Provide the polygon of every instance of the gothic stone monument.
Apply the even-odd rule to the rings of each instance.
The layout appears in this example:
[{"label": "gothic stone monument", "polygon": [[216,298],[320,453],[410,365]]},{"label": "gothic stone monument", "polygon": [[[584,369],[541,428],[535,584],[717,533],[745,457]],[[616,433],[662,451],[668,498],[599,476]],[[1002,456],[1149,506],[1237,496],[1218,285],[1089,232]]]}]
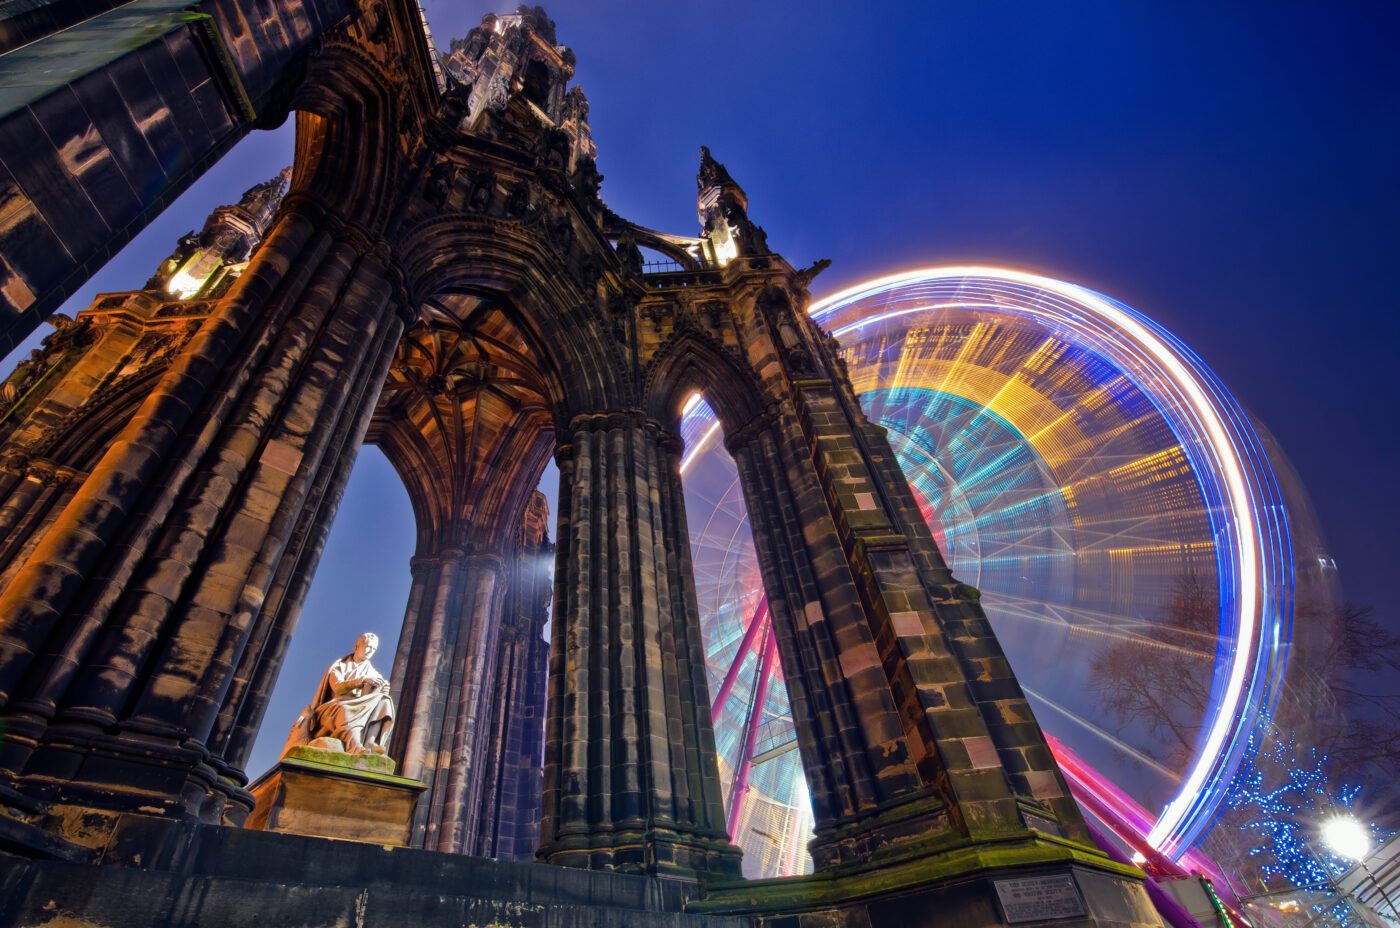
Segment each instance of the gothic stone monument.
[{"label": "gothic stone monument", "polygon": [[[604,206],[582,91],[567,87],[575,62],[540,9],[488,17],[440,61],[410,0],[268,4],[218,0],[196,14],[148,0],[106,7],[53,0],[5,24],[26,42],[0,56],[1,322],[15,340],[241,133],[294,111],[298,138],[292,175],[255,188],[185,239],[142,290],[106,296],[54,333],[4,388],[0,435],[0,925],[107,924],[910,925],[1158,925],[1137,873],[1098,853],[972,590],[950,575],[882,433],[862,415],[832,340],[804,312],[812,276],[772,251],[739,183],[705,150],[699,167],[697,238],[638,228]],[[250,830],[247,757],[358,446],[367,441],[382,448],[406,484],[419,529],[412,588],[391,676],[397,717],[388,748],[402,775],[426,784],[403,849]],[[680,479],[679,408],[697,390],[716,408],[740,473],[816,819],[812,876],[744,882],[725,827]],[[561,471],[557,540],[533,487],[551,454]],[[554,556],[552,641],[539,640],[549,593],[537,566]],[[63,155],[67,138],[89,139],[83,170]]]}]

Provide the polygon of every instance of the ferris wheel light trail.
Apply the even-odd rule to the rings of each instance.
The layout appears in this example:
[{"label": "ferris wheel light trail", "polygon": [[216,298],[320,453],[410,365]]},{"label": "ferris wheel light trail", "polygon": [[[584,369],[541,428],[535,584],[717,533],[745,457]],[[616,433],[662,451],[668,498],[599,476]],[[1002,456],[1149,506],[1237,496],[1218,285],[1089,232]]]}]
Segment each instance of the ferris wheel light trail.
[{"label": "ferris wheel light trail", "polygon": [[[688,447],[679,468],[679,472],[683,475],[692,462],[720,429],[721,425],[720,421],[715,421],[700,438]],[[683,415],[689,415],[694,409],[696,404],[687,404],[687,408],[683,411]]]},{"label": "ferris wheel light trail", "polygon": [[[1180,403],[1183,409],[1163,408],[1181,427],[1202,434],[1213,469],[1224,484],[1226,549],[1220,563],[1230,568],[1231,588],[1222,590],[1222,600],[1233,597],[1233,641],[1227,657],[1225,676],[1191,765],[1175,797],[1169,802],[1147,835],[1148,844],[1171,857],[1179,856],[1207,826],[1244,752],[1253,721],[1269,699],[1266,662],[1276,657],[1283,638],[1279,621],[1267,623],[1268,578],[1260,562],[1281,547],[1261,538],[1261,518],[1274,534],[1288,532],[1282,506],[1260,508],[1250,482],[1272,485],[1273,477],[1242,412],[1200,361],[1168,333],[1130,309],[1086,288],[1025,272],[1001,268],[966,266],[920,269],[865,282],[816,302],[808,312],[819,321],[834,309],[905,287],[939,280],[962,279],[1017,285],[1060,298],[1020,301],[1011,309],[1061,329],[1068,328],[1161,378],[1152,385],[1172,395],[1164,407]],[[870,314],[835,330],[836,337],[897,317],[942,308],[1008,310],[1008,305],[983,299],[930,301]]]}]

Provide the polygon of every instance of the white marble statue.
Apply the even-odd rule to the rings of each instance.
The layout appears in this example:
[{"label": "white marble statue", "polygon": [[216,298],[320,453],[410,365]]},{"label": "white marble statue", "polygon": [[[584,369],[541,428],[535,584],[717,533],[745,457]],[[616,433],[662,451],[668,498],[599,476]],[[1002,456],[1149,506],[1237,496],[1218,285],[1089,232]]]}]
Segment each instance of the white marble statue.
[{"label": "white marble statue", "polygon": [[306,745],[334,748],[333,744],[311,744],[319,739],[337,739],[347,754],[384,754],[394,719],[394,709],[389,682],[375,669],[370,660],[378,646],[377,634],[366,632],[359,637],[352,653],[333,663],[326,672],[310,704],[303,710],[294,724],[283,754],[295,746]]}]

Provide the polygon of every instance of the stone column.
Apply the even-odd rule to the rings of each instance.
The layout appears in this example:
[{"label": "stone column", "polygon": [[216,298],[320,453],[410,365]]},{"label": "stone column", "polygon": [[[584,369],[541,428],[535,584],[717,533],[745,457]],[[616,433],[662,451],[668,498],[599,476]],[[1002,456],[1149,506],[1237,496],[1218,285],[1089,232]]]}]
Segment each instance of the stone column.
[{"label": "stone column", "polygon": [[922,809],[907,811],[927,834],[948,833],[951,823],[940,799],[926,788],[913,760],[899,710],[885,678],[862,598],[846,559],[820,485],[802,451],[791,440],[794,424],[773,422],[737,434],[728,444],[738,467],[781,659],[812,801],[817,836],[812,855],[819,866],[835,862],[820,846],[877,807],[901,802],[901,797],[923,798]]},{"label": "stone column", "polygon": [[485,756],[489,762],[481,804],[482,821],[476,853],[503,859],[532,860],[539,843],[539,829],[548,644],[544,637],[551,596],[551,570],[554,548],[546,536],[548,511],[543,495],[536,492],[527,513],[513,562],[498,647],[498,678],[492,697],[490,740]]},{"label": "stone column", "polygon": [[0,696],[9,729],[0,765],[30,793],[96,807],[195,816],[206,807],[217,777],[207,744],[250,642],[267,635],[267,601],[298,529],[346,449],[346,436],[360,430],[404,321],[388,261],[362,236],[303,198],[283,212],[250,267],[162,377],[0,596]]},{"label": "stone column", "polygon": [[560,517],[549,700],[541,858],[554,863],[694,878],[700,874],[737,876],[739,852],[727,841],[678,466],[678,443],[634,412],[576,416],[562,439],[557,456],[561,473]]},{"label": "stone column", "polygon": [[0,583],[7,583],[14,575],[37,543],[43,529],[70,500],[82,477],[67,468],[59,467],[42,460],[17,462],[17,479],[10,481],[0,498],[0,563]]},{"label": "stone column", "polygon": [[463,605],[453,683],[448,692],[449,706],[453,713],[444,735],[451,734],[450,751],[438,776],[447,778],[443,790],[434,799],[440,801],[437,849],[457,853],[472,853],[477,843],[485,771],[489,765],[486,755],[490,716],[498,670],[496,642],[500,631],[500,616],[504,598],[504,561],[497,553],[484,553],[473,556],[468,563],[469,580]]},{"label": "stone column", "polygon": [[767,411],[734,430],[728,445],[738,465],[785,673],[816,819],[813,858],[822,869],[878,860],[897,860],[955,842],[1027,835],[1031,828],[1087,842],[1086,833],[1041,734],[977,603],[978,592],[956,581],[943,562],[884,435],[861,412],[832,345],[781,291],[761,293],[753,308],[747,354],[771,395]]},{"label": "stone column", "polygon": [[374,409],[373,396],[377,393],[396,345],[387,339],[379,347],[380,355],[373,365],[374,375],[361,380],[350,402],[362,411],[358,417],[345,418],[333,439],[333,447],[314,482],[308,500],[276,571],[264,607],[264,619],[250,638],[209,741],[213,764],[221,775],[221,782],[238,784],[229,794],[238,801],[224,812],[223,819],[239,825],[249,809],[251,797],[240,788],[248,783],[247,763],[305,599]]},{"label": "stone column", "polygon": [[416,809],[411,845],[461,854],[475,848],[491,704],[497,671],[496,648],[503,597],[504,558],[493,550],[468,554],[460,548],[446,547],[429,557],[415,557],[415,581],[395,663],[393,685],[400,704],[391,753],[400,760],[400,774],[426,783],[429,788]]}]

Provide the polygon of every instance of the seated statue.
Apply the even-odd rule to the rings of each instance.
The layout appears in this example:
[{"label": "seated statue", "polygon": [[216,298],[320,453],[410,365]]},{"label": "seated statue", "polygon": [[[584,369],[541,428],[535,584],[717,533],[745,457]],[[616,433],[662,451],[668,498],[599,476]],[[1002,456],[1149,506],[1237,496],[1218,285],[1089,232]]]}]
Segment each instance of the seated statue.
[{"label": "seated statue", "polygon": [[378,646],[377,634],[366,632],[359,637],[352,653],[333,663],[326,672],[310,704],[303,710],[294,724],[283,754],[292,748],[304,745],[334,749],[334,745],[311,744],[319,739],[337,739],[346,754],[384,754],[394,718],[394,711],[389,682],[375,669],[370,660]]}]

